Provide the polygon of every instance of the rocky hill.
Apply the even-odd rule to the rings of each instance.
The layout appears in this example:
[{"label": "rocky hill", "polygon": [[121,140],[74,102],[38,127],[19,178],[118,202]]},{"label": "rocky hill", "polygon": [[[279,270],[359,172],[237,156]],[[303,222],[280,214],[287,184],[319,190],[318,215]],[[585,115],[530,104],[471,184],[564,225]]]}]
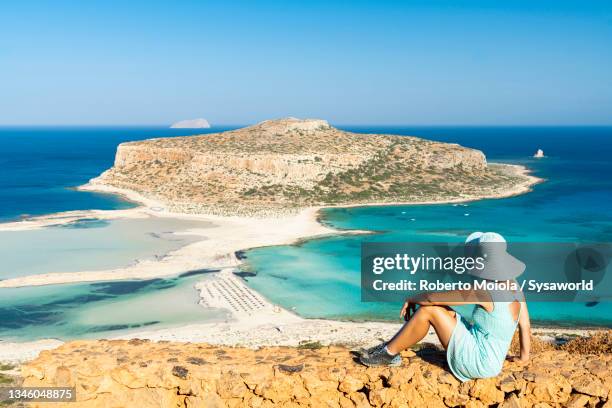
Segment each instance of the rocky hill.
[{"label": "rocky hill", "polygon": [[[437,407],[502,408],[599,407],[610,408],[612,384],[612,354],[602,353],[588,355],[556,350],[536,352],[528,366],[507,362],[499,377],[459,383],[446,369],[444,352],[426,348],[416,352],[408,350],[403,353],[403,366],[396,368],[367,368],[355,362],[347,349],[342,347],[302,348],[267,347],[256,350],[189,343],[147,342],[141,340],[119,341],[72,341],[55,350],[42,352],[38,358],[22,367],[23,386],[76,386],[77,402],[53,403],[53,407],[103,408],[108,407],[183,407],[187,408],[238,407],[387,407],[432,408]],[[50,403],[38,403],[31,407],[47,407]]]},{"label": "rocky hill", "polygon": [[440,201],[501,196],[525,191],[534,180],[511,166],[488,165],[482,152],[456,145],[403,136],[352,133],[336,129],[323,120],[301,120],[290,118],[263,122],[253,126],[221,133],[184,137],[154,139],[124,143],[118,146],[114,166],[91,182],[135,191],[146,197],[165,203],[170,209],[182,212],[225,214],[255,214],[299,209],[306,206],[367,203]]}]

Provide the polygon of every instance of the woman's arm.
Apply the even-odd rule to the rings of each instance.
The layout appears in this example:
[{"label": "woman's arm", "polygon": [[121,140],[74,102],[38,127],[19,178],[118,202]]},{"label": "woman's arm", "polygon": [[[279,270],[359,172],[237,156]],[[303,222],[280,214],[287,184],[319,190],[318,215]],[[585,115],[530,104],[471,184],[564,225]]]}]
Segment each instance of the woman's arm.
[{"label": "woman's arm", "polygon": [[426,306],[430,305],[447,306],[456,306],[472,304],[480,305],[487,310],[491,307],[491,297],[486,291],[474,290],[455,290],[456,291],[422,293],[407,299],[408,303]]},{"label": "woman's arm", "polygon": [[519,329],[520,349],[520,353],[519,360],[523,362],[527,362],[530,356],[531,340],[531,335],[530,320],[527,306],[527,302],[521,302],[521,308],[518,325]]},{"label": "woman's arm", "polygon": [[408,320],[415,309],[414,305],[429,306],[443,306],[478,305],[482,306],[486,310],[490,312],[493,308],[493,304],[488,293],[482,291],[468,290],[457,290],[444,292],[422,293],[413,297],[407,298],[400,312],[400,316]]}]

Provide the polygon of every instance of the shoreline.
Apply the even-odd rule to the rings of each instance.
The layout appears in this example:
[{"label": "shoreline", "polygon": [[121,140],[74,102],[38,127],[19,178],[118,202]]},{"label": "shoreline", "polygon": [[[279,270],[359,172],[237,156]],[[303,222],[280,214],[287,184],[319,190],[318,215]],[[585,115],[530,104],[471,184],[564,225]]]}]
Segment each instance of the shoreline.
[{"label": "shoreline", "polygon": [[[18,222],[0,223],[0,231],[17,231],[70,223],[86,217],[102,219],[164,217],[212,222],[214,226],[203,233],[194,232],[204,239],[167,253],[161,260],[139,262],[135,265],[105,270],[70,272],[57,272],[13,278],[0,281],[0,288],[8,288],[57,284],[136,279],[146,279],[168,276],[194,269],[236,267],[241,261],[235,258],[235,253],[261,247],[292,244],[296,242],[332,235],[355,234],[371,234],[375,231],[343,230],[325,225],[321,223],[320,210],[328,208],[348,208],[380,206],[455,204],[486,199],[500,199],[528,193],[532,190],[532,186],[545,180],[531,175],[528,167],[511,164],[494,164],[512,169],[513,174],[525,177],[524,182],[503,193],[487,196],[472,196],[446,200],[403,203],[399,202],[360,204],[344,204],[308,207],[300,210],[296,214],[262,218],[252,217],[176,213],[167,210],[164,203],[144,196],[137,192],[94,182],[78,187],[77,190],[100,192],[120,195],[135,203],[140,203],[139,207],[123,210],[93,210],[71,211],[35,217]],[[253,231],[266,231],[254,238],[250,232]],[[212,245],[218,241],[224,241],[230,245]],[[201,256],[206,252],[209,256]]]},{"label": "shoreline", "polygon": [[[235,253],[259,247],[296,244],[301,241],[335,235],[376,233],[372,231],[341,230],[320,223],[320,210],[327,208],[343,208],[375,206],[452,204],[487,199],[503,198],[524,194],[532,190],[532,186],[545,181],[529,174],[531,170],[519,165],[502,165],[511,167],[515,174],[525,176],[525,181],[503,193],[490,196],[471,196],[448,200],[404,203],[394,202],[390,203],[352,204],[320,206],[302,209],[295,214],[264,218],[175,213],[168,211],[163,203],[143,196],[137,192],[95,183],[79,186],[78,190],[117,194],[140,206],[123,210],[96,210],[72,211],[46,215],[19,221],[0,224],[0,231],[17,231],[69,223],[87,217],[102,219],[164,217],[208,221],[214,224],[211,228],[195,232],[203,238],[171,252],[159,260],[142,261],[127,267],[101,271],[87,271],[33,275],[0,281],[0,288],[115,280],[142,279],[175,275],[190,270],[206,268],[222,269],[209,279],[194,284],[200,295],[199,304],[205,307],[219,307],[230,311],[231,318],[225,322],[191,324],[175,327],[136,331],[120,334],[114,338],[122,339],[141,338],[157,341],[169,340],[255,347],[273,344],[278,345],[296,346],[304,342],[320,342],[326,344],[345,344],[353,346],[368,346],[394,334],[402,323],[369,321],[364,322],[304,318],[269,301],[265,297],[248,287],[233,271],[242,263]],[[23,361],[43,350],[54,348],[64,342],[55,338],[26,342],[0,342],[0,361]],[[571,335],[585,335],[594,330],[549,327],[536,329],[544,333],[563,333]],[[424,342],[437,343],[433,330],[426,338]]]}]

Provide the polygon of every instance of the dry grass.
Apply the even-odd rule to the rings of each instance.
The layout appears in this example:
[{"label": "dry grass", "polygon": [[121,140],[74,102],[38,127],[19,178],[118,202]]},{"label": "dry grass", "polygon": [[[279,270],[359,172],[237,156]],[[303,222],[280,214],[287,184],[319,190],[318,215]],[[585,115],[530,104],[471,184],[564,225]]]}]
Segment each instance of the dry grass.
[{"label": "dry grass", "polygon": [[[612,330],[596,332],[587,337],[578,337],[571,339],[564,344],[556,345],[533,336],[531,342],[531,351],[534,353],[553,350],[562,350],[577,354],[607,354],[612,353]],[[517,332],[514,337],[511,344],[510,351],[513,354],[518,354],[520,350],[520,344]]]},{"label": "dry grass", "polygon": [[[536,353],[555,349],[554,345],[548,342],[542,340],[532,335],[531,338],[531,352]],[[520,344],[519,337],[517,332],[513,338],[510,348],[510,353],[513,354],[518,355],[520,351]]]},{"label": "dry grass", "polygon": [[595,333],[589,337],[580,337],[573,339],[559,347],[561,349],[572,353],[585,354],[607,354],[612,353],[612,330],[608,330]]}]

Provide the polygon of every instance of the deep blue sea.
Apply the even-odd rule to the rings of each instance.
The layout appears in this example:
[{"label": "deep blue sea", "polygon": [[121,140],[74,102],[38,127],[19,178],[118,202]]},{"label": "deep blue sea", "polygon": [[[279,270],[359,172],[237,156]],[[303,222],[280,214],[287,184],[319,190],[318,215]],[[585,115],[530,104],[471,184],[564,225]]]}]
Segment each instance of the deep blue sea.
[{"label": "deep blue sea", "polygon": [[30,215],[37,215],[61,211],[91,209],[116,209],[132,207],[131,203],[125,201],[114,195],[74,191],[73,187],[81,185],[112,166],[117,145],[123,142],[156,137],[165,137],[207,133],[227,130],[227,128],[201,129],[170,129],[161,127],[0,127],[0,222]]},{"label": "deep blue sea", "polygon": [[[525,164],[546,181],[528,194],[511,198],[468,203],[467,207],[448,205],[367,207],[324,210],[324,222],[339,228],[353,228],[380,231],[378,235],[337,237],[307,241],[299,245],[262,248],[248,251],[248,261],[258,274],[247,279],[249,284],[273,301],[308,317],[395,320],[400,305],[385,303],[362,303],[360,293],[360,245],[362,240],[435,242],[463,240],[473,230],[497,231],[513,241],[558,242],[612,242],[612,127],[342,127],[356,132],[402,134],[455,143],[483,150],[490,161]],[[22,216],[80,209],[104,209],[125,208],[133,205],[115,196],[73,191],[73,187],[83,184],[112,165],[117,144],[125,141],[213,132],[226,129],[215,128],[208,131],[172,129],[157,127],[55,127],[51,128],[0,128],[0,220],[16,219]],[[0,338],[20,338],[88,336],[145,325],[170,325],[181,314],[195,321],[198,309],[169,308],[172,313],[118,313],[114,323],[112,310],[141,310],[149,298],[158,301],[195,298],[191,277],[171,281],[125,282],[53,286],[0,291]],[[532,318],[542,324],[612,327],[612,303],[602,302],[596,305],[546,303],[530,305]],[[548,157],[539,161],[530,157],[540,147]],[[112,293],[101,292],[100,287],[112,288]],[[106,222],[96,228],[110,228]]]}]

